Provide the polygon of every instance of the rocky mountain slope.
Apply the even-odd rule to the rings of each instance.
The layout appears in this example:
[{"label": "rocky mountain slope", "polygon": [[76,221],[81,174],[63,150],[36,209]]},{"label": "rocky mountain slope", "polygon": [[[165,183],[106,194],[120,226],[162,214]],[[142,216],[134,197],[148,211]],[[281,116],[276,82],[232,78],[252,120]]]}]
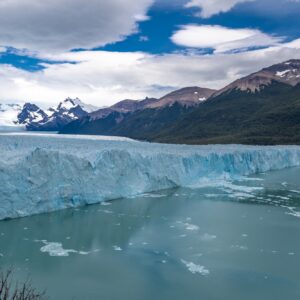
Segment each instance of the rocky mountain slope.
[{"label": "rocky mountain slope", "polygon": [[191,87],[187,87],[179,90],[177,90],[168,94],[157,101],[149,104],[146,108],[159,108],[163,107],[170,106],[177,102],[178,103],[185,106],[195,106],[199,104],[199,103],[208,99],[216,92],[216,90],[208,89],[209,88]]},{"label": "rocky mountain slope", "polygon": [[293,59],[286,62],[280,63],[263,69],[250,75],[243,78],[237,80],[220,90],[214,94],[215,97],[224,93],[230,92],[233,90],[247,91],[252,93],[260,91],[267,86],[272,84],[272,82],[276,82],[294,86],[300,83],[300,60]]},{"label": "rocky mountain slope", "polygon": [[197,87],[187,87],[170,93],[159,99],[151,98],[147,98],[141,101],[127,100],[122,101],[108,108],[101,109],[83,118],[70,123],[61,130],[61,133],[92,134],[113,135],[126,135],[130,134],[136,137],[143,137],[145,132],[149,132],[158,131],[176,121],[183,114],[191,110],[202,102],[208,99],[216,91],[209,89]]}]

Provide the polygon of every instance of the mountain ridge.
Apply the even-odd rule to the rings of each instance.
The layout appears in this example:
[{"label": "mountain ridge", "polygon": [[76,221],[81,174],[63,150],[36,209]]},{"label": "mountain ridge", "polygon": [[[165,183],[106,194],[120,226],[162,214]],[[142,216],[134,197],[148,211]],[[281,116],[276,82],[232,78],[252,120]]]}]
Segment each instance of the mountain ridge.
[{"label": "mountain ridge", "polygon": [[[93,120],[87,127],[87,123],[71,128],[66,127],[61,133],[116,135],[154,142],[171,143],[203,144],[220,143],[267,144],[300,144],[300,60],[291,60],[268,67],[237,80],[211,95],[208,99],[192,107],[181,106],[175,101],[173,105],[156,108],[148,108],[121,116],[110,116],[110,124],[105,118],[93,124]],[[118,122],[111,121],[118,117]]]},{"label": "mountain ridge", "polygon": [[76,98],[75,99],[67,98],[56,106],[50,108],[46,110],[44,110],[35,104],[27,102],[23,105],[19,104],[0,104],[0,126],[5,127],[18,128],[31,131],[35,131],[39,130],[44,131],[57,131],[71,121],[82,117],[99,108],[97,107],[83,103],[80,99]]}]

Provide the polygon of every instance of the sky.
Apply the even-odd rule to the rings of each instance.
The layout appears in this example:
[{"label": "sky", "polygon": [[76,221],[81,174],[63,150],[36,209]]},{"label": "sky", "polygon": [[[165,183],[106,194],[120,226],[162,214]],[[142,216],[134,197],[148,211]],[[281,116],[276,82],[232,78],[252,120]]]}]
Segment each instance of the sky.
[{"label": "sky", "polygon": [[294,58],[300,58],[300,0],[109,0],[50,0],[0,0],[0,102],[11,103],[33,102],[45,107],[54,105],[68,97],[78,97],[83,101],[100,107],[109,105],[124,99],[143,99],[147,97],[160,97],[173,90],[189,86],[198,86],[219,89],[236,79],[273,64]]}]

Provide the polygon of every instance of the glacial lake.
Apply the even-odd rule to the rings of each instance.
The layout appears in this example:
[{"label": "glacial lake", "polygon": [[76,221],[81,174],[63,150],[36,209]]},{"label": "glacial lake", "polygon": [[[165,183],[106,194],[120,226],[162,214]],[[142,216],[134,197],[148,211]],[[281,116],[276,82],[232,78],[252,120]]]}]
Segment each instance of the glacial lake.
[{"label": "glacial lake", "polygon": [[194,189],[184,188],[166,190],[84,207],[0,222],[0,264],[3,269],[13,267],[17,280],[26,280],[29,276],[37,288],[46,290],[51,299],[59,300],[80,299],[105,299],[114,300],[121,299],[142,300],[164,299],[245,300],[262,299],[267,300],[300,299],[300,168],[293,168],[251,176],[240,181],[223,183]]}]

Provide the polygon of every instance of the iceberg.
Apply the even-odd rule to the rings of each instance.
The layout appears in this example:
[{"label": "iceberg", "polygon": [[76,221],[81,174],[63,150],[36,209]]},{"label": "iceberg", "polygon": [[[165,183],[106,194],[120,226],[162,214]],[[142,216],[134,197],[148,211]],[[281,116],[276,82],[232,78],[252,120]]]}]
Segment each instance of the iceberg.
[{"label": "iceberg", "polygon": [[101,202],[176,187],[195,187],[207,182],[213,182],[217,180],[232,180],[247,175],[286,168],[300,166],[300,146],[258,146],[224,145],[198,146],[154,144],[126,139],[80,136],[15,134],[0,134],[0,219],[20,217]]}]

